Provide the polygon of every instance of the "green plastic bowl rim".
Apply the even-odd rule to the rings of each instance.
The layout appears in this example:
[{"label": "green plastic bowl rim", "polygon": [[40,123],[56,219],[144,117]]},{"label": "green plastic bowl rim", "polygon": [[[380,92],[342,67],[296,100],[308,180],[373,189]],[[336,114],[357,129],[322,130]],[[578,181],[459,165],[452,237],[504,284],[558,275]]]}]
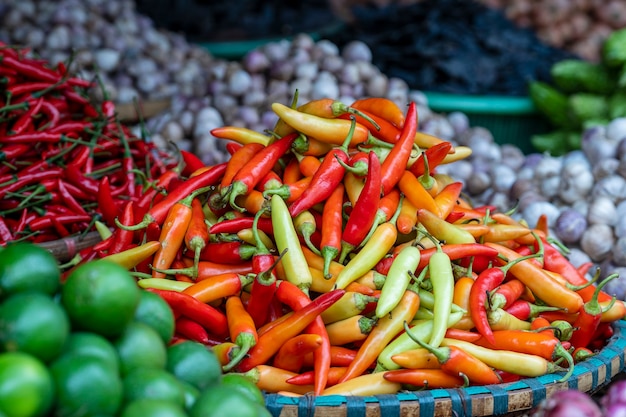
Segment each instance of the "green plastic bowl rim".
[{"label": "green plastic bowl rim", "polygon": [[498,96],[490,95],[479,96],[477,95],[459,95],[425,91],[424,93],[428,100],[428,104],[431,109],[438,112],[449,112],[458,111],[470,114],[501,115],[536,115],[537,111],[532,101],[529,97]]}]

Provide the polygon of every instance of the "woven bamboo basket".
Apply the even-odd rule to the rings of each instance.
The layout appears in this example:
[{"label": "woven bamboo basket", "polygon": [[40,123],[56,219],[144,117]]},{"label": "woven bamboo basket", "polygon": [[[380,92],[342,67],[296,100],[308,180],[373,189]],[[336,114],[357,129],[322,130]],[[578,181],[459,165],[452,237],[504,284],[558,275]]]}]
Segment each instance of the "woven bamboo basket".
[{"label": "woven bamboo basket", "polygon": [[435,417],[488,416],[521,416],[526,414],[541,401],[557,392],[571,388],[592,394],[604,387],[618,374],[624,370],[624,361],[626,350],[626,321],[617,321],[615,325],[615,334],[597,355],[576,365],[571,377],[566,382],[557,382],[563,374],[551,374],[510,383],[486,386],[475,386],[457,389],[437,389],[367,397],[326,396],[318,397],[311,396],[291,397],[274,394],[266,394],[266,406],[274,417]]}]

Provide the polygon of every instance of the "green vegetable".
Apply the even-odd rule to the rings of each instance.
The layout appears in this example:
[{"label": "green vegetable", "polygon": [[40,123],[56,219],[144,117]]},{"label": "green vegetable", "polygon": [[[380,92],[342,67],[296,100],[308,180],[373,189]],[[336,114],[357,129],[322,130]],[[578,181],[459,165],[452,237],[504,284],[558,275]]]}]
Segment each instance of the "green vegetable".
[{"label": "green vegetable", "polygon": [[619,91],[611,95],[608,101],[608,108],[609,118],[612,119],[626,116],[626,92]]},{"label": "green vegetable", "polygon": [[558,127],[569,128],[578,124],[570,113],[567,96],[552,86],[546,83],[538,81],[532,81],[529,86],[529,93],[530,97],[538,111],[546,117],[552,125]]},{"label": "green vegetable", "polygon": [[551,68],[551,75],[555,84],[562,92],[569,93],[584,92],[602,94],[609,94],[616,89],[616,81],[611,71],[603,65],[575,59],[570,59],[556,62]]},{"label": "green vegetable", "polygon": [[626,28],[612,32],[611,34],[602,45],[602,62],[609,67],[619,67],[626,64]]},{"label": "green vegetable", "polygon": [[574,149],[580,149],[580,144],[581,136],[580,132],[561,130],[557,130],[543,134],[536,134],[531,137],[531,143],[539,152],[547,152],[554,156],[562,155]]},{"label": "green vegetable", "polygon": [[609,111],[608,101],[606,97],[607,96],[587,93],[574,93],[568,99],[568,107],[572,114],[579,120],[583,121],[608,119]]}]

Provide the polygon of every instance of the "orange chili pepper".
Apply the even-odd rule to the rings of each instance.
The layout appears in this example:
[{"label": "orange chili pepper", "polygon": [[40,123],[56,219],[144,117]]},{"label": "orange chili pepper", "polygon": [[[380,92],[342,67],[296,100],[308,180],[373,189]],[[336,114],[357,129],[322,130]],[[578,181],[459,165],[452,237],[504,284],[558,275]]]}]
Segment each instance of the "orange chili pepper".
[{"label": "orange chili pepper", "polygon": [[403,352],[392,355],[390,359],[400,367],[407,369],[439,369],[440,365],[435,355],[426,349],[422,348],[416,348],[414,349],[410,349]]},{"label": "orange chili pepper", "polygon": [[187,248],[194,253],[194,265],[195,273],[192,278],[197,278],[197,274],[198,264],[200,260],[200,254],[202,250],[207,244],[209,240],[209,234],[207,225],[205,219],[202,203],[196,198],[194,198],[191,205],[192,215],[185,234],[184,241]]},{"label": "orange chili pepper", "polygon": [[300,172],[299,162],[297,158],[291,158],[285,167],[283,171],[282,178],[283,183],[287,185],[294,183],[303,177],[301,170]]},{"label": "orange chili pepper", "polygon": [[376,320],[360,314],[340,320],[326,326],[330,342],[333,345],[339,345],[339,346],[360,341],[365,340],[375,324]]},{"label": "orange chili pepper", "polygon": [[398,185],[399,190],[405,197],[408,200],[417,207],[425,209],[436,215],[440,215],[439,208],[432,197],[413,174],[409,171],[405,170],[400,178]]},{"label": "orange chili pepper", "polygon": [[418,208],[412,203],[411,199],[405,198],[400,208],[400,212],[397,219],[396,224],[399,233],[404,234],[408,234],[412,232],[415,227],[417,223],[417,214]]},{"label": "orange chili pepper", "polygon": [[211,349],[216,356],[221,366],[223,366],[229,363],[236,354],[239,349],[238,345],[232,342],[224,342],[217,345],[211,347]]},{"label": "orange chili pepper", "polygon": [[317,334],[310,334],[304,333],[295,336],[285,342],[280,348],[273,359],[273,366],[289,371],[297,373],[302,368],[304,360],[303,356],[308,353],[311,353],[321,346],[323,341],[321,336]]},{"label": "orange chili pepper", "polygon": [[183,291],[187,294],[197,299],[202,302],[207,303],[237,294],[246,286],[253,282],[254,278],[252,274],[243,275],[232,272],[224,272],[198,281]]},{"label": "orange chili pepper", "polygon": [[[579,294],[560,284],[548,276],[541,268],[537,266],[530,260],[524,260],[513,265],[509,272],[525,284],[533,293],[538,298],[544,301],[546,304],[562,308],[569,312],[577,312],[583,306],[583,299]],[[495,249],[510,262],[521,257],[517,252],[497,243],[488,242],[484,244]]]},{"label": "orange chili pepper", "polygon": [[463,189],[463,183],[459,182],[451,182],[441,188],[437,194],[433,197],[435,204],[439,209],[439,216],[444,219],[448,217],[456,207],[457,207],[460,195]]},{"label": "orange chili pepper", "polygon": [[294,152],[306,156],[322,156],[326,154],[331,150],[333,145],[329,143],[323,142],[312,137],[306,136],[300,136],[294,143],[293,148]]},{"label": "orange chili pepper", "polygon": [[257,143],[250,143],[243,146],[232,155],[228,160],[226,170],[220,182],[220,189],[224,189],[230,185],[236,173],[252,159],[252,157],[266,147],[264,145]]},{"label": "orange chili pepper", "polygon": [[350,106],[355,109],[367,112],[375,115],[388,121],[400,129],[404,126],[405,116],[401,108],[392,100],[384,97],[367,97],[355,100]]},{"label": "orange chili pepper", "polygon": [[404,322],[405,330],[411,339],[430,352],[436,357],[440,365],[440,369],[454,376],[465,375],[471,383],[483,385],[497,384],[501,382],[499,375],[489,366],[479,359],[466,352],[462,349],[455,346],[434,347],[413,336],[409,330],[408,323]]},{"label": "orange chili pepper", "polygon": [[241,298],[237,295],[227,297],[225,304],[225,309],[229,330],[230,340],[235,342],[239,348],[236,354],[229,363],[223,366],[223,371],[229,371],[239,363],[247,354],[250,349],[257,344],[258,337],[254,321],[245,308]]},{"label": "orange chili pepper", "polygon": [[313,176],[318,169],[321,165],[321,161],[317,157],[313,156],[304,156],[299,162],[299,169],[303,176]]},{"label": "orange chili pepper", "polygon": [[196,190],[175,204],[169,211],[162,227],[159,239],[161,246],[154,255],[152,276],[161,278],[165,277],[166,273],[158,271],[169,268],[177,255],[184,241],[186,231],[193,215],[191,206],[193,199],[202,193],[209,191],[211,187],[205,187]]},{"label": "orange chili pepper", "polygon": [[461,377],[457,375],[453,375],[440,369],[400,369],[383,372],[383,376],[386,380],[403,385],[409,385],[413,387],[420,387],[432,389],[439,388],[457,388],[465,386],[465,380]]},{"label": "orange chili pepper", "polygon": [[299,374],[268,365],[260,364],[246,371],[244,375],[256,384],[258,388],[269,393],[276,393],[281,391],[303,395],[313,391],[313,385],[299,385],[288,383],[288,380],[298,375]]},{"label": "orange chili pepper", "polygon": [[[336,366],[347,367],[355,358],[357,354],[356,350],[342,346],[330,345],[330,352],[331,366]],[[307,354],[305,357],[304,366],[309,368],[314,365],[314,356],[311,354]]]},{"label": "orange chili pepper", "polygon": [[292,316],[279,325],[260,335],[257,343],[250,351],[248,356],[239,365],[241,370],[245,371],[267,362],[281,347],[289,339],[298,334],[316,319],[319,315],[344,295],[344,290],[339,289],[321,295],[316,298],[306,306],[294,312]]}]

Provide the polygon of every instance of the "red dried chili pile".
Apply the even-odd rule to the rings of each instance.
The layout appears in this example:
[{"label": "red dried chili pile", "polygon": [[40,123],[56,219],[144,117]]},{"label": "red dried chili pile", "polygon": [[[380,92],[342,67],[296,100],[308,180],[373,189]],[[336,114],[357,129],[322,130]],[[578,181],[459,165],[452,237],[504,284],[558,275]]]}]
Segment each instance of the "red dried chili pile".
[{"label": "red dried chili pile", "polygon": [[54,65],[33,57],[27,49],[0,44],[0,246],[9,241],[27,240],[37,243],[55,240],[84,233],[92,229],[97,219],[111,226],[126,203],[138,200],[149,188],[154,187],[155,179],[173,166],[173,158],[143,138],[139,138],[119,122],[113,102],[107,100],[97,103],[89,98],[89,89],[96,88],[96,83],[71,74],[64,62]]}]

